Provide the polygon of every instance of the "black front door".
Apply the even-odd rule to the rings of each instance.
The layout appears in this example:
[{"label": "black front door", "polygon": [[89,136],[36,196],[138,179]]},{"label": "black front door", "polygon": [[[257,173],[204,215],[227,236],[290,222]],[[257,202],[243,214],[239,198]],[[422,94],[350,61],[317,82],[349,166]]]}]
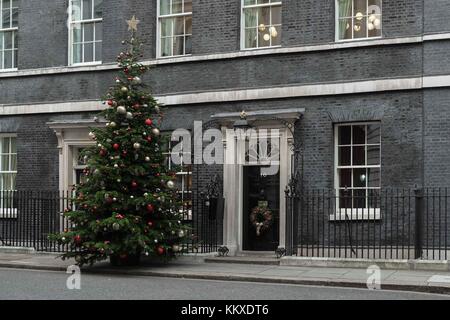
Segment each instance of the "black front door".
[{"label": "black front door", "polygon": [[243,250],[254,251],[273,251],[278,247],[279,241],[279,209],[280,191],[279,172],[275,175],[261,175],[261,166],[244,166],[243,179],[244,184],[243,211]]}]

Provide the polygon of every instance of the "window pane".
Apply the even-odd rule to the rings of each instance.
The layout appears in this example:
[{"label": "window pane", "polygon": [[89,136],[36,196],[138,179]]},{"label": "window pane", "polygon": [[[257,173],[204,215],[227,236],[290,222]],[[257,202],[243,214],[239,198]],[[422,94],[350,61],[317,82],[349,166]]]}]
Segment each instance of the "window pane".
[{"label": "window pane", "polygon": [[339,147],[338,152],[338,165],[341,166],[347,166],[351,165],[351,147]]},{"label": "window pane", "polygon": [[367,127],[367,143],[370,144],[380,144],[380,138],[381,140],[380,133],[380,125],[378,124],[368,124]]},{"label": "window pane", "polygon": [[353,150],[353,160],[352,164],[353,166],[360,165],[365,165],[365,147],[363,146],[359,147],[353,147],[352,152]]},{"label": "window pane", "polygon": [[257,10],[255,9],[246,9],[245,12],[245,26],[246,28],[251,27],[256,27],[257,25]]},{"label": "window pane", "polygon": [[368,187],[375,188],[380,188],[381,186],[381,173],[379,168],[369,168],[368,171]]},{"label": "window pane", "polygon": [[351,17],[352,15],[352,0],[339,0],[339,16],[340,18],[347,17]]},{"label": "window pane", "polygon": [[5,69],[8,69],[13,68],[13,51],[11,50],[9,50],[4,52],[4,65]]},{"label": "window pane", "polygon": [[83,24],[84,37],[83,41],[85,42],[89,42],[94,40],[94,34],[93,36],[94,31],[93,24],[91,23],[87,24]]},{"label": "window pane", "polygon": [[88,43],[84,44],[84,62],[90,62],[94,61],[93,43]]},{"label": "window pane", "polygon": [[164,37],[168,36],[172,36],[172,19],[170,18],[166,18],[161,20],[161,36]]},{"label": "window pane", "polygon": [[353,208],[357,208],[361,209],[366,208],[366,190],[353,190]]},{"label": "window pane", "polygon": [[82,61],[82,45],[80,44],[74,44],[73,47],[73,63],[81,63]]},{"label": "window pane", "polygon": [[102,31],[103,31],[102,27],[102,23],[96,23],[95,26],[95,41],[103,40],[102,39],[103,36]]},{"label": "window pane", "polygon": [[184,11],[185,13],[190,12],[192,12],[192,0],[185,0],[184,3]]},{"label": "window pane", "polygon": [[281,27],[271,27],[270,30],[272,44],[271,44],[272,46],[281,45]]},{"label": "window pane", "polygon": [[363,169],[353,169],[353,187],[356,188],[365,188],[366,186],[367,177],[366,173],[366,169],[365,168]]},{"label": "window pane", "polygon": [[78,24],[77,26],[74,26],[73,33],[73,43],[78,43],[82,42],[82,36],[81,25]]},{"label": "window pane", "polygon": [[274,25],[280,24],[282,23],[281,6],[275,6],[271,8],[272,12],[272,20],[271,24]]},{"label": "window pane", "polygon": [[368,32],[368,36],[371,37],[377,37],[381,36],[381,16],[377,15],[372,15],[374,16],[369,16],[368,21],[368,26],[367,24]]},{"label": "window pane", "polygon": [[14,8],[16,9],[13,9],[12,14],[12,23],[11,27],[18,27],[18,17],[19,11],[18,13],[18,8]]},{"label": "window pane", "polygon": [[351,169],[340,169],[339,172],[339,187],[343,188],[348,187],[348,188],[351,187]]},{"label": "window pane", "polygon": [[73,0],[72,3],[72,19],[73,21],[77,21],[81,20],[81,0]]},{"label": "window pane", "polygon": [[184,53],[184,37],[176,37],[174,38],[173,49],[173,55],[183,55]]},{"label": "window pane", "polygon": [[94,0],[94,18],[102,18],[102,11],[103,5],[102,7],[103,1],[104,0]]},{"label": "window pane", "polygon": [[13,137],[9,139],[10,143],[11,154],[12,153],[17,153],[17,150],[16,139],[17,138]]},{"label": "window pane", "polygon": [[339,207],[342,208],[351,208],[352,206],[352,201],[351,197],[352,195],[352,191],[350,190],[339,190]]},{"label": "window pane", "polygon": [[1,141],[1,153],[5,153],[3,154],[9,153],[10,147],[10,138],[2,138]]},{"label": "window pane", "polygon": [[82,0],[83,2],[83,6],[82,11],[83,9],[82,16],[83,20],[92,19],[92,0]]},{"label": "window pane", "polygon": [[345,18],[343,19],[339,19],[339,39],[343,40],[346,39],[352,39],[352,18]]},{"label": "window pane", "polygon": [[354,27],[353,25],[354,33],[354,38],[366,38],[367,36],[367,20],[365,17],[360,20],[357,18],[354,19]]},{"label": "window pane", "polygon": [[16,156],[15,154],[10,156],[10,170],[13,171],[17,171],[17,154]]},{"label": "window pane", "polygon": [[185,45],[185,54],[191,54],[192,52],[192,45],[191,36],[186,36]]},{"label": "window pane", "polygon": [[257,42],[256,38],[257,36],[257,29],[253,28],[251,29],[246,29],[245,32],[245,48],[256,48],[257,46]]},{"label": "window pane", "polygon": [[181,13],[182,13],[182,0],[172,0],[172,14]]},{"label": "window pane", "polygon": [[8,8],[12,5],[11,4],[10,0],[3,0],[3,8]]},{"label": "window pane", "polygon": [[2,27],[5,28],[9,28],[11,23],[10,18],[10,10],[8,9],[2,11]]},{"label": "window pane", "polygon": [[192,34],[192,16],[187,16],[189,17],[185,17],[185,33],[188,34]]},{"label": "window pane", "polygon": [[271,38],[269,33],[268,28],[265,28],[265,31],[261,32],[261,28],[259,28],[258,33],[258,47],[265,47],[270,46],[270,42]]},{"label": "window pane", "polygon": [[338,144],[341,145],[350,145],[351,143],[351,126],[339,126],[338,129]]},{"label": "window pane", "polygon": [[366,126],[364,125],[360,125],[362,126],[354,126],[352,127],[353,131],[353,145],[358,144],[365,144],[366,140],[365,136],[366,134]]},{"label": "window pane", "polygon": [[367,11],[367,0],[354,0],[354,16],[358,18],[366,15]]},{"label": "window pane", "polygon": [[270,25],[270,7],[264,7],[258,9],[258,22],[259,26],[265,25],[263,26],[269,27]]},{"label": "window pane", "polygon": [[10,171],[9,169],[10,161],[9,163],[10,158],[9,160],[9,155],[2,155],[1,158],[1,162],[0,171]]},{"label": "window pane", "polygon": [[170,37],[168,38],[162,38],[161,41],[161,56],[171,56],[172,54],[171,47],[172,49],[172,38]]},{"label": "window pane", "polygon": [[165,15],[170,14],[170,0],[160,0],[160,15]]},{"label": "window pane", "polygon": [[102,42],[96,42],[95,45],[95,59],[93,60],[98,61],[102,61]]},{"label": "window pane", "polygon": [[380,147],[378,146],[368,146],[367,149],[367,165],[380,165]]},{"label": "window pane", "polygon": [[4,35],[4,49],[12,49],[13,47],[13,32],[5,32]]},{"label": "window pane", "polygon": [[184,35],[184,17],[178,17],[174,19],[174,35]]},{"label": "window pane", "polygon": [[250,5],[254,5],[256,4],[256,0],[245,0],[244,3],[245,6]]}]

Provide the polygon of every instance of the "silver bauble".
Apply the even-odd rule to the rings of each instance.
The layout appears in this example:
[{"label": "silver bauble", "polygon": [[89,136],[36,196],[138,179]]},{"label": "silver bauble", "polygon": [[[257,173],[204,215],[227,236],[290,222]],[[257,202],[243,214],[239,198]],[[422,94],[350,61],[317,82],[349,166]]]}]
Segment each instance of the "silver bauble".
[{"label": "silver bauble", "polygon": [[185,232],[182,230],[181,229],[178,233],[178,236],[181,238],[185,236]]},{"label": "silver bauble", "polygon": [[110,122],[109,125],[109,126],[113,128],[117,126],[118,125],[114,122]]},{"label": "silver bauble", "polygon": [[122,86],[121,91],[124,93],[128,92],[128,88],[127,87],[123,87]]},{"label": "silver bauble", "polygon": [[180,247],[177,245],[173,245],[172,248],[173,252],[179,252],[180,251]]},{"label": "silver bauble", "polygon": [[170,179],[167,183],[167,187],[171,189],[173,189],[175,187],[175,183],[171,180]]},{"label": "silver bauble", "polygon": [[126,115],[126,119],[130,120],[133,119],[133,114],[131,112],[127,112]]},{"label": "silver bauble", "polygon": [[126,108],[124,106],[121,106],[117,107],[117,112],[120,114],[126,114],[127,112]]},{"label": "silver bauble", "polygon": [[112,228],[113,226],[113,230],[118,231],[120,229],[120,225],[117,223],[113,223]]},{"label": "silver bauble", "polygon": [[141,84],[142,81],[141,78],[136,76],[136,77],[133,78],[132,83],[136,85],[137,84]]},{"label": "silver bauble", "polygon": [[137,150],[141,148],[141,144],[137,142],[135,143],[134,143],[133,147],[135,147],[133,148]]},{"label": "silver bauble", "polygon": [[152,132],[155,136],[159,136],[160,134],[160,130],[158,128],[154,128],[153,127]]},{"label": "silver bauble", "polygon": [[93,132],[89,132],[89,137],[94,140],[95,138],[95,134]]},{"label": "silver bauble", "polygon": [[148,157],[145,157],[145,161],[148,162],[150,162],[151,158],[150,160],[150,157],[146,156]]}]

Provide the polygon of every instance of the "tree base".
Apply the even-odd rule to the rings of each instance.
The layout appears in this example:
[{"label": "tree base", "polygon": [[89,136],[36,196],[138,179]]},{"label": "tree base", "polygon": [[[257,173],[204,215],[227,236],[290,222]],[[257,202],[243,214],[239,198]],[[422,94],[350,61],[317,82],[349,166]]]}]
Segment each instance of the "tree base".
[{"label": "tree base", "polygon": [[110,258],[110,264],[113,266],[136,266],[140,264],[140,260],[141,256],[140,254],[130,254],[125,256],[115,255],[111,255]]}]

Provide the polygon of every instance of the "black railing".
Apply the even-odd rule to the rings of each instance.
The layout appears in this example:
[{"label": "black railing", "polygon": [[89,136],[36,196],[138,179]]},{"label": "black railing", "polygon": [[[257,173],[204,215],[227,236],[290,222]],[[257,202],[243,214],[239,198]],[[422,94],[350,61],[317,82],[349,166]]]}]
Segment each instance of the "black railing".
[{"label": "black railing", "polygon": [[286,238],[287,254],[310,257],[360,258],[375,259],[419,259],[446,260],[449,254],[450,234],[448,227],[450,211],[449,203],[450,199],[448,189],[393,189],[371,190],[362,193],[349,190],[309,190],[295,191],[287,190],[286,194],[287,210]]},{"label": "black railing", "polygon": [[[1,191],[0,196],[0,246],[13,247],[24,247],[33,248],[38,251],[55,252],[65,252],[71,249],[70,244],[62,245],[48,239],[48,235],[60,232],[70,228],[70,223],[63,215],[65,209],[73,208],[71,192],[47,191],[38,192],[34,191]],[[184,223],[191,228],[185,248],[186,253],[201,253],[216,252],[219,242],[217,232],[220,217],[216,217],[212,213],[216,208],[209,197],[204,194],[199,194],[189,206],[187,201],[182,209]]]}]

